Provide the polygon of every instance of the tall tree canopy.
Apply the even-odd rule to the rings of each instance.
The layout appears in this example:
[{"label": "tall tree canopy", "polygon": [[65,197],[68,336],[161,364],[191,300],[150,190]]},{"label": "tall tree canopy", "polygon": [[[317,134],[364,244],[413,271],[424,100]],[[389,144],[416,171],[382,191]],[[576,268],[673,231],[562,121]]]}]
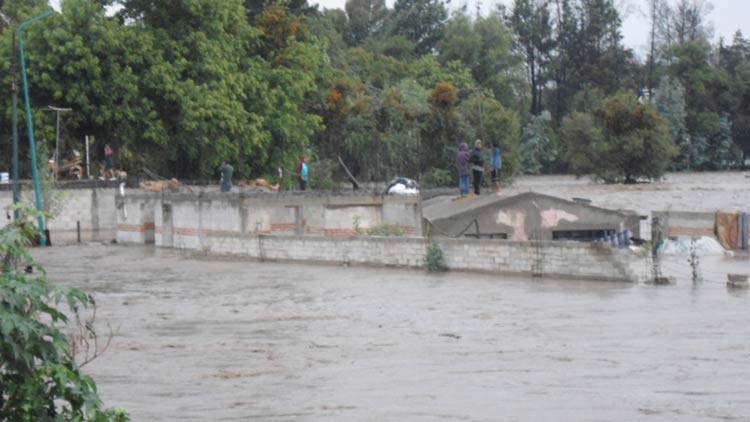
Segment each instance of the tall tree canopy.
[{"label": "tall tree canopy", "polygon": [[[615,135],[603,122],[600,111],[615,98],[617,104],[654,106],[678,152],[673,163],[670,154],[660,154],[673,171],[723,169],[739,166],[750,149],[750,47],[743,34],[713,44],[708,0],[648,0],[650,48],[643,61],[622,44],[622,19],[615,0],[514,0],[483,15],[458,7],[449,16],[447,0],[412,0],[348,0],[343,10],[320,10],[303,0],[276,2],[264,0],[62,0],[63,12],[27,30],[27,59],[39,153],[46,160],[54,147],[55,115],[43,111],[47,104],[74,109],[62,118],[62,145],[82,150],[84,135],[93,136],[97,145],[108,142],[116,149],[116,165],[136,174],[148,168],[169,178],[216,179],[219,162],[229,158],[241,178],[275,175],[278,167],[292,168],[300,153],[309,155],[312,174],[335,175],[336,162],[340,155],[361,180],[385,181],[399,174],[441,183],[455,179],[454,156],[458,144],[479,137],[500,143],[509,158],[504,177],[518,173],[582,172],[583,148],[571,140],[575,133],[595,144],[609,136],[630,142],[633,134],[652,135],[650,130]],[[0,56],[10,57],[13,25],[49,8],[45,0],[4,0],[0,8],[12,23],[0,25]],[[10,165],[10,96],[0,96],[0,170]],[[0,61],[0,84],[10,88],[10,61]],[[581,133],[589,122],[595,122],[599,132]],[[109,16],[107,6],[118,3],[117,15]]]}]

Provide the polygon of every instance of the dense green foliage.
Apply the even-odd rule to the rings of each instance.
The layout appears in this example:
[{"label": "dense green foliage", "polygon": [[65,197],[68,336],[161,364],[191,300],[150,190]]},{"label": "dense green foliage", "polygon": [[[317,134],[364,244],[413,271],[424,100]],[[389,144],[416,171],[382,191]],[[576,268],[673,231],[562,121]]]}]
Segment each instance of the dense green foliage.
[{"label": "dense green foliage", "polygon": [[0,230],[0,421],[68,421],[123,422],[128,420],[127,414],[118,410],[102,410],[94,381],[80,371],[69,348],[69,340],[60,328],[69,324],[69,319],[63,311],[63,305],[67,305],[69,313],[75,313],[89,304],[90,298],[79,290],[51,285],[43,275],[28,274],[27,268],[42,269],[34,264],[27,250],[30,241],[36,234],[36,228],[24,218]]},{"label": "dense green foliage", "polygon": [[[28,65],[37,134],[45,151],[53,151],[54,115],[41,110],[48,104],[75,109],[63,118],[63,143],[82,151],[84,135],[114,145],[117,166],[138,174],[145,166],[167,177],[216,180],[220,161],[230,158],[239,178],[275,177],[277,167],[293,169],[300,154],[308,154],[314,186],[331,186],[341,169],[335,164],[340,155],[360,181],[386,181],[397,175],[438,183],[455,181],[456,145],[479,138],[502,145],[504,179],[519,173],[581,172],[591,160],[575,145],[562,139],[614,97],[652,104],[667,125],[670,141],[679,148],[674,160],[654,168],[661,170],[718,170],[740,165],[750,149],[750,43],[740,34],[712,45],[704,0],[649,0],[650,50],[642,60],[622,44],[622,20],[613,0],[516,0],[481,17],[439,0],[397,0],[390,9],[384,0],[348,0],[344,10],[320,10],[301,0],[274,2],[259,0],[122,0],[118,1],[62,0],[63,12],[27,29]],[[0,8],[15,24],[47,8],[45,0],[5,0]],[[0,95],[0,169],[9,169],[10,97]],[[0,24],[0,56],[10,56],[12,27]],[[602,127],[587,134],[608,143],[625,140]],[[1,61],[0,85],[10,87],[10,62]],[[118,5],[116,15],[106,12],[109,5]]]},{"label": "dense green foliage", "polygon": [[571,164],[571,169],[577,174],[593,173],[596,177],[607,182],[619,182],[634,183],[641,179],[654,180],[662,176],[677,150],[672,141],[667,125],[654,108],[646,104],[642,104],[630,95],[623,93],[606,100],[602,106],[594,111],[593,115],[586,113],[576,113],[564,121],[562,129],[562,140],[569,154],[568,160]]},{"label": "dense green foliage", "polygon": [[425,268],[430,272],[434,272],[445,271],[447,268],[445,263],[444,256],[439,244],[435,241],[431,241],[427,248],[425,258]]}]

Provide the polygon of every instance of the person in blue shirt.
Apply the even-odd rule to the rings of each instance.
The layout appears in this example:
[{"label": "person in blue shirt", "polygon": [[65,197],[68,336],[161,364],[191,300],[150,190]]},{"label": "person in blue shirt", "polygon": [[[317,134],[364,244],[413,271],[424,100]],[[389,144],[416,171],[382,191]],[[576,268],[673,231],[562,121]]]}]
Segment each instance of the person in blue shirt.
[{"label": "person in blue shirt", "polygon": [[308,181],[308,173],[307,158],[304,154],[300,157],[300,161],[297,168],[299,176],[299,184],[300,190],[304,191],[307,189]]},{"label": "person in blue shirt", "polygon": [[502,166],[501,149],[498,141],[494,140],[493,142],[491,158],[491,176],[494,188],[496,193],[500,191],[500,170]]},{"label": "person in blue shirt", "polygon": [[459,146],[459,150],[456,159],[456,165],[458,169],[459,179],[459,185],[460,195],[463,196],[469,194],[471,173],[470,154],[467,143],[461,143]]}]

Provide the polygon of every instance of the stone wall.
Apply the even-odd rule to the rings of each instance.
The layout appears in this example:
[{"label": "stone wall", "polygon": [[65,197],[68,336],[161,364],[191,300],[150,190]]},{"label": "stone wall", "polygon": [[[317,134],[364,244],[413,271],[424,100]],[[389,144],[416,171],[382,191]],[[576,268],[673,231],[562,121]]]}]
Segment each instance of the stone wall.
[{"label": "stone wall", "polygon": [[[117,217],[115,197],[118,189],[112,188],[103,188],[101,189],[66,189],[58,190],[61,207],[55,218],[47,222],[53,244],[77,241],[77,223],[80,223],[82,240],[86,241],[97,240],[111,240],[115,238]],[[5,207],[12,204],[12,191],[0,191],[0,210],[4,210],[0,218],[0,227],[4,227],[9,221],[9,213],[5,212]],[[33,191],[26,190],[22,195],[24,202],[33,203]]]}]

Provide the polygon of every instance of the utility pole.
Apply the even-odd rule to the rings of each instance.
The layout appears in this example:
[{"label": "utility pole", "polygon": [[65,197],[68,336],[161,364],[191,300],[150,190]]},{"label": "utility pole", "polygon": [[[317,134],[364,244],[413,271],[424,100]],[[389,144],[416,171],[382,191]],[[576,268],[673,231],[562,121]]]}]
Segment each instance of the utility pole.
[{"label": "utility pole", "polygon": [[[42,202],[39,181],[34,138],[33,126],[27,76],[24,52],[23,35],[23,31],[25,27],[35,22],[50,16],[53,12],[50,11],[37,16],[22,23],[17,27],[20,60],[25,102],[27,125],[32,172],[35,192],[36,205],[37,211],[42,212]],[[46,240],[44,226],[44,219],[42,215],[38,215],[39,238],[41,246],[46,246]]]},{"label": "utility pole", "polygon": [[55,165],[55,180],[59,172],[59,155],[60,133],[60,113],[73,111],[71,108],[62,108],[49,105],[47,110],[56,112],[56,134],[55,157],[54,161]]}]

